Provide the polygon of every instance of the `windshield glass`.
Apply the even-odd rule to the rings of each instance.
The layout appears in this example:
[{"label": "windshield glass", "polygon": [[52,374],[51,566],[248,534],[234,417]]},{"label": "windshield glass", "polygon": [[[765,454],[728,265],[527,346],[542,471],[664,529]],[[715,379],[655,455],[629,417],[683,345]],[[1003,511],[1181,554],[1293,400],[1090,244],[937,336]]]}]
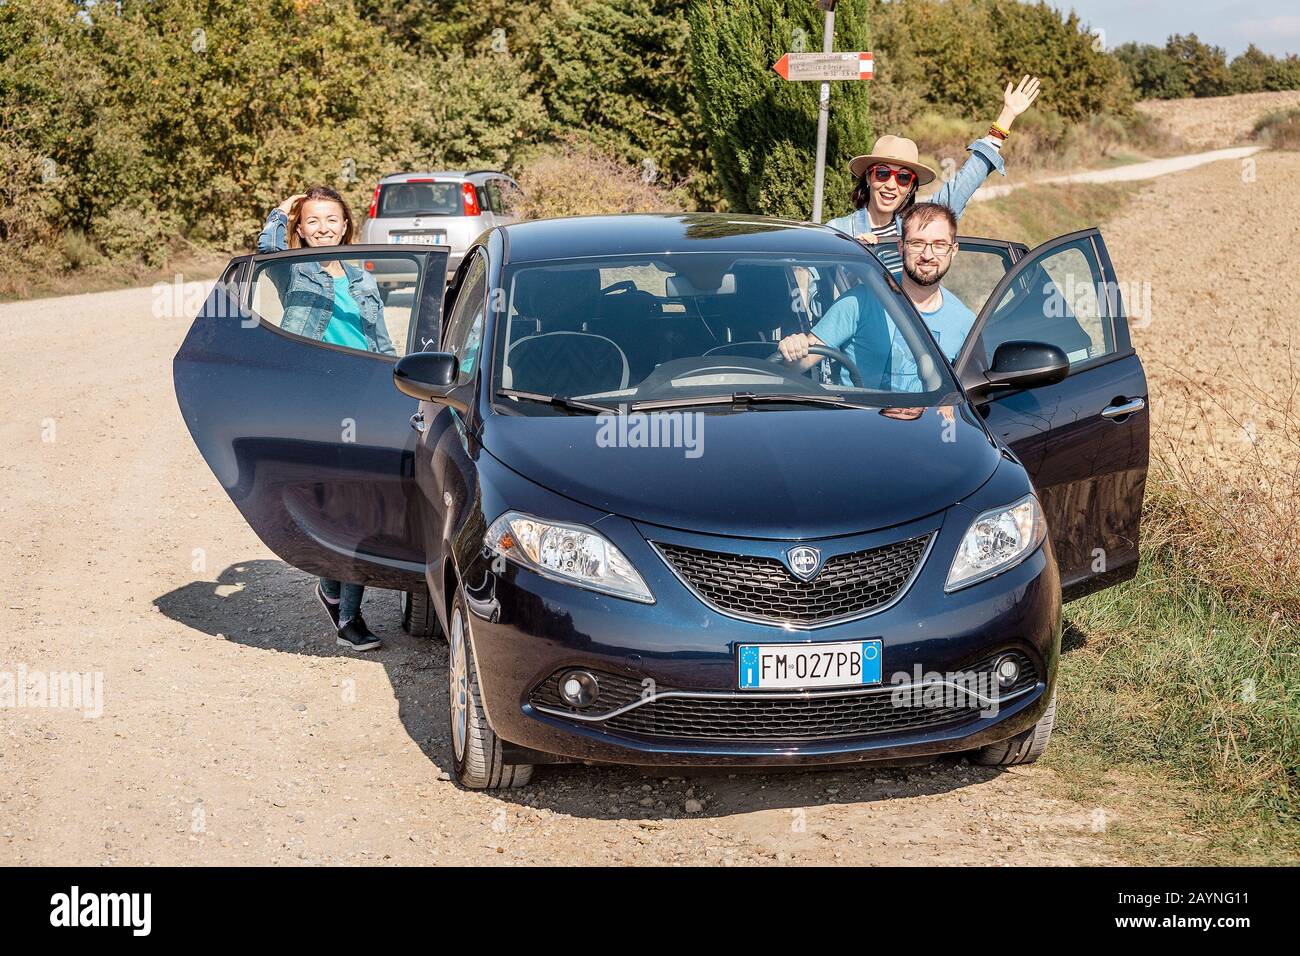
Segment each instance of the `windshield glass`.
[{"label": "windshield glass", "polygon": [[[572,403],[538,402],[538,397],[574,400],[612,408],[685,406],[692,403],[778,409],[785,403],[834,410],[835,405],[916,408],[943,404],[957,387],[932,339],[877,263],[861,259],[722,253],[593,258],[522,265],[507,271],[502,279],[507,313],[494,341],[494,379],[499,403],[525,414],[572,414]],[[793,362],[780,358],[780,340],[822,324],[840,346]]]}]

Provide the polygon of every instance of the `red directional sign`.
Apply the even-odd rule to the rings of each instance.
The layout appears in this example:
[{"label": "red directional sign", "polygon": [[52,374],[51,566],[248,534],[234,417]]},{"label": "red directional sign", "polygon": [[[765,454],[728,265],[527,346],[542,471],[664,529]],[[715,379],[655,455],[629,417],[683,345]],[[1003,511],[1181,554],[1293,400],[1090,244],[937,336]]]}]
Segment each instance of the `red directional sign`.
[{"label": "red directional sign", "polygon": [[797,81],[865,80],[874,78],[873,52],[844,52],[840,53],[787,53],[774,65],[774,69],[784,80]]}]

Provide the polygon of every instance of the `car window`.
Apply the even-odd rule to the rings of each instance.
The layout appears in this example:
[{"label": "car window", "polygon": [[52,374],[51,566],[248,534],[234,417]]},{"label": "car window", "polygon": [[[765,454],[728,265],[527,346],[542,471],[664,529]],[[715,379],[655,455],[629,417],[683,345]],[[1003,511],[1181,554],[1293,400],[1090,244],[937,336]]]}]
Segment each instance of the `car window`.
[{"label": "car window", "polygon": [[486,309],[486,271],[482,254],[476,254],[468,268],[451,313],[443,346],[444,350],[455,354],[459,360],[459,370],[464,377],[472,377],[478,366]]},{"label": "car window", "polygon": [[501,181],[498,179],[489,179],[486,184],[486,189],[490,208],[493,213],[504,213],[505,209],[501,186]]},{"label": "car window", "polygon": [[377,212],[377,217],[410,217],[428,215],[464,215],[460,186],[454,182],[426,182],[412,181],[386,184],[381,187]]},{"label": "car window", "polygon": [[364,257],[340,257],[338,246],[331,252],[313,256],[271,260],[259,263],[250,288],[249,304],[253,312],[268,323],[290,333],[348,349],[394,355],[404,355],[412,323],[417,320],[414,292],[419,288],[421,262],[414,257],[397,253],[369,254]]},{"label": "car window", "polygon": [[948,272],[943,280],[944,287],[953,292],[973,313],[978,314],[984,306],[995,287],[1012,265],[1009,250],[963,243],[959,240],[959,246]]},{"label": "car window", "polygon": [[981,333],[982,358],[986,363],[999,344],[1012,340],[1038,341],[1061,347],[1073,366],[1112,353],[1115,349],[1114,325],[1108,310],[1105,284],[1092,241],[1084,237],[1045,254],[1005,291]]},{"label": "car window", "polygon": [[[496,383],[511,389],[589,400],[657,401],[712,394],[752,393],[834,395],[858,404],[899,405],[898,393],[906,391],[908,406],[923,407],[947,396],[952,382],[929,336],[876,262],[764,254],[680,253],[670,256],[602,257],[594,259],[517,265],[505,271],[506,322],[494,356]],[[815,327],[818,334],[832,335],[853,368],[841,362],[824,378],[818,370],[773,360],[783,337]]]}]

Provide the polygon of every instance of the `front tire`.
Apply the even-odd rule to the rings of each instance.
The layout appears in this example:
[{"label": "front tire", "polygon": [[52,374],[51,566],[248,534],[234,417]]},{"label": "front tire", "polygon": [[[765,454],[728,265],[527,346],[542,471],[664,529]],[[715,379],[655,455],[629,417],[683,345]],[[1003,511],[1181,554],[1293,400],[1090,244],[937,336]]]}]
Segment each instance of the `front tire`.
[{"label": "front tire", "polygon": [[470,627],[463,596],[458,588],[453,607],[448,636],[449,652],[449,730],[456,776],[460,783],[467,788],[491,790],[525,787],[531,779],[534,767],[530,764],[506,764],[502,757],[502,743],[488,723],[482,704],[482,696],[470,641]]},{"label": "front tire", "polygon": [[1056,694],[1054,689],[1050,704],[1042,716],[1034,726],[1014,737],[985,747],[973,752],[972,757],[975,763],[987,766],[1007,766],[1028,764],[1036,761],[1046,749],[1053,729],[1056,703]]}]

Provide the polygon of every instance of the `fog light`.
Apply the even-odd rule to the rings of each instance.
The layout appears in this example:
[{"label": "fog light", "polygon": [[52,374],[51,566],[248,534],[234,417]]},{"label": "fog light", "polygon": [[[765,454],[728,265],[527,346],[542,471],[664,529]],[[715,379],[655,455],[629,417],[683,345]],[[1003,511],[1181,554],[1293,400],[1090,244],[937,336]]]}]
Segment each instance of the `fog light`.
[{"label": "fog light", "polygon": [[1020,666],[1014,655],[1004,655],[995,662],[994,670],[1000,687],[1005,688],[1014,684],[1020,675]]},{"label": "fog light", "polygon": [[585,707],[593,703],[597,698],[599,691],[598,683],[594,675],[584,670],[572,670],[563,674],[559,681],[559,693],[561,698],[568,706],[578,708]]}]

